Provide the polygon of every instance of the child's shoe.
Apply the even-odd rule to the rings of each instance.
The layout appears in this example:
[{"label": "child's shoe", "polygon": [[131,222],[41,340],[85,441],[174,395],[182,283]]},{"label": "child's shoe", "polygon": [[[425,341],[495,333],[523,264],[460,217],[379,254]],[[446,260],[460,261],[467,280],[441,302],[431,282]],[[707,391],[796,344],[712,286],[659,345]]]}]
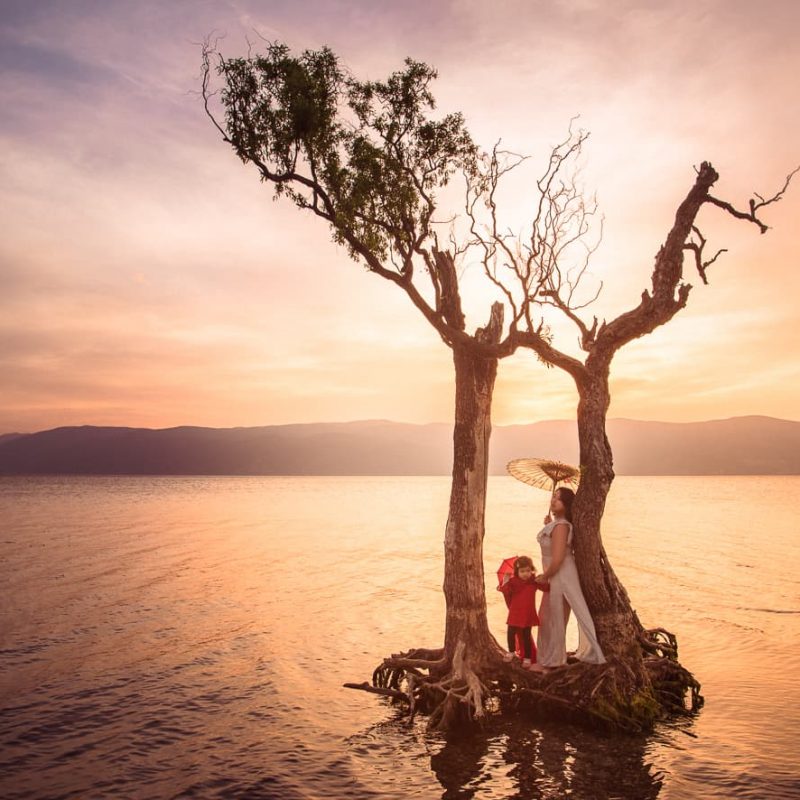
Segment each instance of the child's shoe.
[{"label": "child's shoe", "polygon": [[532,663],[531,659],[524,658],[522,662],[522,667],[525,669],[531,669],[532,665]]}]

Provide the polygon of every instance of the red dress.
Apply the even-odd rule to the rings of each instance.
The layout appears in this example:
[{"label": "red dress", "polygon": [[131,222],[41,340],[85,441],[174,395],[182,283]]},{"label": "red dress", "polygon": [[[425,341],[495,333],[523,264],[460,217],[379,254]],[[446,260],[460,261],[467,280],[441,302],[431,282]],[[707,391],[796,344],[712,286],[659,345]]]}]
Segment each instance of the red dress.
[{"label": "red dress", "polygon": [[524,580],[516,576],[512,576],[509,581],[500,587],[509,610],[507,625],[517,627],[530,627],[540,624],[536,609],[535,602],[537,587],[534,577]]}]

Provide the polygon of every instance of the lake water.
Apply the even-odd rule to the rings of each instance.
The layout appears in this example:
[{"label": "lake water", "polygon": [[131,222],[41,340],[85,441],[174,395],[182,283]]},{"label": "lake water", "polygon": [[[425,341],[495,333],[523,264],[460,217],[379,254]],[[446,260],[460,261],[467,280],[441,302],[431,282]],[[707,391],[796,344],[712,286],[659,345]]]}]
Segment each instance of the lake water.
[{"label": "lake water", "polygon": [[[367,680],[382,656],[413,646],[440,646],[443,638],[442,547],[449,483],[447,478],[81,477],[0,478],[0,798],[18,798],[387,798],[800,798],[797,742],[800,738],[800,477],[620,478],[614,484],[604,524],[605,546],[645,625],[663,626],[678,634],[681,660],[702,682],[706,705],[697,719],[662,725],[648,737],[609,737],[574,728],[498,718],[467,738],[427,734],[423,718],[410,725],[382,698],[341,688],[344,682]],[[535,535],[547,505],[547,495],[504,477],[491,478],[485,550],[490,622],[502,641],[506,608],[491,579],[498,563],[507,555],[536,552]]]}]

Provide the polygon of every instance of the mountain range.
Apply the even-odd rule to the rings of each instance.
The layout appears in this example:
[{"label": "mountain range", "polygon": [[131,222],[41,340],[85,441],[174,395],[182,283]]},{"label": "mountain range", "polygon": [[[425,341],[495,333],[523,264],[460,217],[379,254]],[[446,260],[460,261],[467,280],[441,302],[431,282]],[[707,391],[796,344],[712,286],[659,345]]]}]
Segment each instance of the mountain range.
[{"label": "mountain range", "polygon": [[[119,427],[63,427],[37,433],[0,435],[0,474],[148,474],[259,475],[445,475],[451,472],[452,427],[443,423],[417,425],[376,420],[344,423],[318,423],[239,428],[178,427],[160,430]],[[800,474],[800,422],[753,416],[705,422],[671,423],[616,419],[608,421],[607,430],[614,452],[617,475]],[[493,426],[490,453],[490,473],[502,474],[509,459],[527,456],[540,456],[578,463],[577,431],[575,421],[547,421],[525,425]]]}]

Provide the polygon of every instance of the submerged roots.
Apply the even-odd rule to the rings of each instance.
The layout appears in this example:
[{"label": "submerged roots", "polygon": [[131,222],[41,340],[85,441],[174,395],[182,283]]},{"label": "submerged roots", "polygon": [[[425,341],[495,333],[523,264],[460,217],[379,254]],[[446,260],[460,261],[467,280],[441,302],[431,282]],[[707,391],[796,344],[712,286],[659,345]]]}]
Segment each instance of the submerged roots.
[{"label": "submerged roots", "polygon": [[653,628],[640,633],[639,638],[645,658],[644,663],[655,694],[659,703],[667,713],[695,713],[702,707],[704,700],[700,692],[701,686],[694,676],[679,663],[677,639],[675,635],[662,628]]},{"label": "submerged roots", "polygon": [[411,719],[418,711],[429,715],[429,727],[433,729],[447,729],[460,722],[470,722],[483,717],[492,691],[482,680],[465,655],[466,647],[464,642],[459,642],[451,661],[446,660],[443,650],[414,650],[385,659],[373,674],[373,687],[403,691],[408,702]]},{"label": "submerged roots", "polygon": [[562,719],[631,732],[646,730],[657,720],[670,715],[695,713],[703,704],[699,683],[677,660],[677,643],[674,636],[661,628],[643,633],[641,652],[629,659],[612,658],[603,666],[577,662],[541,673],[527,670],[517,663],[504,662],[500,648],[470,649],[464,641],[459,642],[451,658],[447,658],[444,649],[414,649],[388,657],[374,670],[372,684],[344,684],[349,687],[384,695],[408,707],[410,720],[418,713],[427,714],[430,729],[447,729],[479,721],[490,711],[515,711],[550,719]]}]

